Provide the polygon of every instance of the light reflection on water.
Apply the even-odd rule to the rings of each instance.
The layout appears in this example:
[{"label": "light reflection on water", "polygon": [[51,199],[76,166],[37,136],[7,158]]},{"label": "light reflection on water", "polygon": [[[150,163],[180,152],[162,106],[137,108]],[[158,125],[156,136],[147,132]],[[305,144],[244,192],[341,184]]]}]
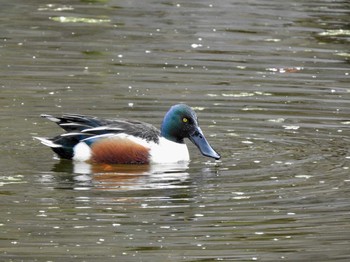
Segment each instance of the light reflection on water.
[{"label": "light reflection on water", "polygon": [[[83,261],[282,261],[349,261],[349,198],[350,168],[349,137],[349,40],[347,4],[343,1],[253,1],[188,2],[78,1],[67,3],[30,0],[10,2],[2,5],[3,14],[0,26],[0,91],[1,159],[0,190],[1,216],[0,260],[64,261],[75,259]],[[110,117],[134,118],[160,126],[163,115],[171,105],[182,101],[194,107],[198,114],[201,127],[212,145],[223,156],[219,162],[204,158],[193,145],[189,144],[191,161],[187,166],[133,166],[112,168],[104,166],[81,166],[71,162],[57,160],[48,149],[31,140],[32,135],[50,136],[59,132],[56,126],[39,118],[40,113],[58,114],[68,112]]]}]

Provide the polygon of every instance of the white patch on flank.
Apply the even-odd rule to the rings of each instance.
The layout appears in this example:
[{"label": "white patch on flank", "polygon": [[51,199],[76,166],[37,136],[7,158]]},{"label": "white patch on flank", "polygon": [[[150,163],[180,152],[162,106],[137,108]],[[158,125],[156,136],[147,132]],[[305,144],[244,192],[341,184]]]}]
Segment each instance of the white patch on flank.
[{"label": "white patch on flank", "polygon": [[91,157],[91,148],[84,142],[80,142],[73,148],[74,152],[73,160],[78,161],[88,161]]}]

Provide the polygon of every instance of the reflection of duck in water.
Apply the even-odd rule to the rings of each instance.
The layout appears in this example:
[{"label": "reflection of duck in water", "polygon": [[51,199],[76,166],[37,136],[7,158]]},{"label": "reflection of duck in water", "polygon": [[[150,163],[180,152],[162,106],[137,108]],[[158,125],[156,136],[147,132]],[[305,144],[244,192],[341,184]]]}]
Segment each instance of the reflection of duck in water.
[{"label": "reflection of duck in water", "polygon": [[[92,189],[112,191],[118,191],[146,189],[160,189],[181,188],[188,187],[188,181],[189,175],[186,171],[188,168],[188,162],[162,164],[142,165],[118,164],[98,164],[86,162],[61,160],[55,164],[52,171],[59,173],[63,172],[66,173],[75,174],[72,176],[64,177],[64,184],[67,184],[67,179],[71,181],[73,188],[83,190]],[[57,179],[61,176],[55,177]]]},{"label": "reflection of duck in water", "polygon": [[94,117],[72,114],[63,115],[62,117],[56,117],[49,115],[43,115],[41,116],[54,122],[68,132],[50,139],[37,137],[43,144],[48,146],[62,158],[80,161],[89,161],[93,163],[114,164],[138,164],[161,163],[172,163],[190,160],[187,147],[184,142],[184,138],[189,138],[199,149],[203,155],[217,159],[221,156],[214,151],[204,136],[198,124],[196,113],[188,106],[181,103],[170,108],[163,120],[160,131],[151,125],[147,123],[132,120],[116,119],[100,119]]}]

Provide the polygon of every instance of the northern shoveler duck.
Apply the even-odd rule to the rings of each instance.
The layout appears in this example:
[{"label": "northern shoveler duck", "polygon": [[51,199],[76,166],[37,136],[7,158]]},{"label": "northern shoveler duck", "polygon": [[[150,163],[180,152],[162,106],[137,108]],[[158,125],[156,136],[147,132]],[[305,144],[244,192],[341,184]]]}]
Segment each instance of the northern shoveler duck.
[{"label": "northern shoveler duck", "polygon": [[185,161],[189,161],[189,154],[187,146],[184,142],[184,138],[189,138],[199,149],[204,156],[210,157],[219,160],[220,156],[210,145],[203,134],[198,124],[197,117],[193,109],[184,104],[178,104],[171,107],[164,117],[160,130],[147,123],[139,121],[120,119],[100,119],[96,117],[74,114],[66,114],[60,117],[44,114],[40,116],[56,123],[67,132],[50,139],[41,137],[35,137],[43,144],[49,147],[62,158],[80,161],[90,161],[93,163],[116,164],[138,164],[161,163],[171,163]]}]

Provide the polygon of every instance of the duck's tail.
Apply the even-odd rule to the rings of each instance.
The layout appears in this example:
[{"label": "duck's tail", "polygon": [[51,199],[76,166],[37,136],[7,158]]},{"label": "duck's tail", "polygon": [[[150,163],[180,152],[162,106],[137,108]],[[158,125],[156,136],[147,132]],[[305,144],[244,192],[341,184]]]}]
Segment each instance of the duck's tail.
[{"label": "duck's tail", "polygon": [[62,158],[67,159],[72,159],[74,156],[74,147],[83,139],[90,137],[91,135],[87,134],[77,133],[65,133],[67,134],[60,135],[53,138],[37,137],[33,137],[33,138],[38,140],[43,144],[49,147],[57,154]]}]

